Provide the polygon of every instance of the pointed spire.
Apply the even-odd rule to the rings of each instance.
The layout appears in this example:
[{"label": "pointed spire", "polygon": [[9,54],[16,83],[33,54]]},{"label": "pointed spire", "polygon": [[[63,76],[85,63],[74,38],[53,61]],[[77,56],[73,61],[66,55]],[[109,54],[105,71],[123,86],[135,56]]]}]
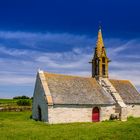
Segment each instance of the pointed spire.
[{"label": "pointed spire", "polygon": [[99,26],[98,36],[97,39],[95,51],[92,61],[91,60],[92,66],[92,77],[94,77],[98,79],[98,81],[101,77],[104,78],[108,78],[108,63],[110,62],[107,56],[105,46],[104,48],[104,44],[102,36],[101,26]]},{"label": "pointed spire", "polygon": [[102,49],[104,46],[104,44],[102,36],[101,26],[99,26],[98,36],[96,44],[97,54],[98,57],[101,55]]}]

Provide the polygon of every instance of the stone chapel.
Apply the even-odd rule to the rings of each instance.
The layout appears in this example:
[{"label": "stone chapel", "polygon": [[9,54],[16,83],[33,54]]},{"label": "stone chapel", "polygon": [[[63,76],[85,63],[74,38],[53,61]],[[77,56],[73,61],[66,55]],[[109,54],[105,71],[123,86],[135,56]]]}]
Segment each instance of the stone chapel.
[{"label": "stone chapel", "polygon": [[33,119],[43,121],[49,123],[59,123],[82,122],[95,122],[113,119],[117,119],[122,121],[126,121],[128,116],[140,117],[140,94],[133,84],[127,80],[123,80],[109,79],[108,66],[110,60],[107,55],[102,36],[101,28],[99,28],[97,40],[94,55],[92,61],[90,62],[92,65],[92,77],[85,77],[64,75],[51,73],[46,72],[39,70],[37,74],[36,81],[33,98],[32,115]]}]

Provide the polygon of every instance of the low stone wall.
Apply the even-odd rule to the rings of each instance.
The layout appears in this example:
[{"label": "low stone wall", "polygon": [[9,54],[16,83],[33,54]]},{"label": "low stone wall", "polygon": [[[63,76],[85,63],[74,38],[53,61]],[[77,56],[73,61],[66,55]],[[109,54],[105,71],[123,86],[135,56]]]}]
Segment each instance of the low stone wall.
[{"label": "low stone wall", "polygon": [[32,107],[30,106],[23,106],[21,107],[0,107],[0,112],[9,112],[10,110],[10,112],[14,111],[18,112],[23,111],[31,111],[32,109]]},{"label": "low stone wall", "polygon": [[127,114],[128,118],[130,116],[136,117],[140,117],[140,105],[127,105]]}]

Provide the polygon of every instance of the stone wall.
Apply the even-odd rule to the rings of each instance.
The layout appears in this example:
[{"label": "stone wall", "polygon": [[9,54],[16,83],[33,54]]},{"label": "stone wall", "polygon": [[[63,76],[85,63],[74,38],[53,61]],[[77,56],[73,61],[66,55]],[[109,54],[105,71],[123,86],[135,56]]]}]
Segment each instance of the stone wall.
[{"label": "stone wall", "polygon": [[127,114],[128,118],[130,116],[136,117],[140,117],[140,105],[127,105]]},{"label": "stone wall", "polygon": [[100,120],[102,121],[109,120],[111,115],[112,114],[116,114],[115,111],[115,105],[111,105],[113,106],[105,106],[101,107],[100,116]]},{"label": "stone wall", "polygon": [[[50,107],[48,109],[48,117],[49,123],[62,123],[79,122],[92,122],[92,110],[94,107],[95,106],[91,107],[83,106],[76,105],[78,106],[72,105],[62,105],[64,106],[60,105],[62,106],[58,106]],[[101,106],[100,108],[99,106],[100,112],[100,121],[107,120],[111,119],[110,118],[110,115],[115,113],[115,106]]]},{"label": "stone wall", "polygon": [[42,86],[41,81],[39,77],[39,75],[37,75],[35,88],[33,98],[32,114],[33,119],[38,120],[39,118],[39,116],[38,105],[41,109],[41,120],[47,122],[48,120],[48,107],[46,97]]}]

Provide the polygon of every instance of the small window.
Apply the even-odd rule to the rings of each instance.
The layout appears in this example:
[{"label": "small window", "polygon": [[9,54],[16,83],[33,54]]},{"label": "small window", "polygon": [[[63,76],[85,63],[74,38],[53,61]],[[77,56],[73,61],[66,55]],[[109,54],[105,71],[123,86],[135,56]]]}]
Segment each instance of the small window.
[{"label": "small window", "polygon": [[105,75],[105,64],[103,64],[102,67],[102,75]]},{"label": "small window", "polygon": [[95,64],[95,75],[98,75],[99,71],[98,69],[99,65],[98,67],[99,64],[98,59],[96,59]]},{"label": "small window", "polygon": [[98,75],[98,66],[96,66],[95,69],[95,75]]},{"label": "small window", "polygon": [[105,57],[102,58],[102,63],[105,63]]},{"label": "small window", "polygon": [[98,65],[98,59],[96,59],[96,65]]}]

